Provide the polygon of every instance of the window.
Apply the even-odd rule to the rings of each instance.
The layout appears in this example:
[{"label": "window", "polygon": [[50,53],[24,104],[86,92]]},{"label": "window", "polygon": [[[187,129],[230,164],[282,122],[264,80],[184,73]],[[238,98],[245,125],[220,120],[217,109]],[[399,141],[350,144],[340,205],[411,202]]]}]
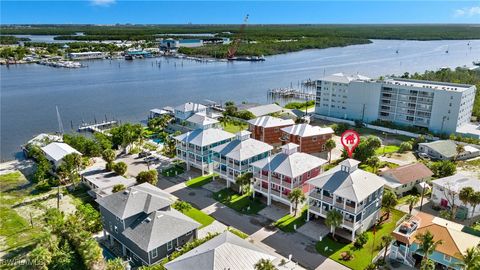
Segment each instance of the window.
[{"label": "window", "polygon": [[274,132],[279,132],[279,128],[277,127],[275,127],[274,130]]},{"label": "window", "polygon": [[317,137],[315,135],[313,138],[312,136],[312,141],[315,142],[317,141]]},{"label": "window", "polygon": [[173,240],[169,242],[167,242],[167,250],[169,251],[173,249]]},{"label": "window", "polygon": [[451,262],[451,257],[447,255],[444,255],[444,261]]},{"label": "window", "polygon": [[155,249],[151,251],[151,254],[152,258],[156,258],[158,255],[157,249]]}]

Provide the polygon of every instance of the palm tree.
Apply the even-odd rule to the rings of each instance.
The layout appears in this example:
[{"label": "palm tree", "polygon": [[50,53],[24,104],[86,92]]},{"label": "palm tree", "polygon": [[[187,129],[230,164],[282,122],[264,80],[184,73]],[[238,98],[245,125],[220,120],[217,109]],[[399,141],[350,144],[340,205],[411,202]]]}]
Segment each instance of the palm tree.
[{"label": "palm tree", "polygon": [[253,175],[251,172],[247,172],[247,173],[242,174],[237,177],[236,176],[235,183],[239,186],[239,190],[242,195],[246,192],[248,192],[250,187],[251,181],[251,177],[252,179]]},{"label": "palm tree", "polygon": [[461,189],[459,193],[459,198],[462,202],[467,211],[466,219],[469,215],[468,206],[466,206],[470,203],[471,199],[475,192],[473,188],[471,187],[465,187]]},{"label": "palm tree", "polygon": [[385,247],[384,258],[382,259],[386,260],[387,255],[388,247],[390,244],[394,239],[393,235],[387,234],[381,237],[381,241],[383,245]]},{"label": "palm tree", "polygon": [[476,191],[470,198],[470,203],[472,206],[472,213],[471,217],[473,218],[477,205],[479,205],[480,203],[480,191]]},{"label": "palm tree", "polygon": [[[429,261],[428,255],[429,256],[434,251],[435,251],[437,246],[442,244],[444,242],[441,240],[434,241],[434,237],[431,233],[431,232],[427,230],[426,233],[422,234],[418,234],[414,237],[419,241],[420,241],[417,251],[424,254],[423,255],[422,264],[421,262],[422,267],[428,267],[429,265],[428,261]],[[422,268],[425,269],[431,269],[429,268]]]},{"label": "palm tree", "polygon": [[261,259],[254,265],[254,269],[257,270],[277,270],[277,269],[273,263],[270,260],[266,259]]},{"label": "palm tree", "polygon": [[328,139],[330,140],[327,140],[325,144],[325,148],[329,151],[329,155],[328,162],[331,163],[331,158],[332,152],[331,154],[332,150],[336,147],[336,144],[334,140],[332,139]]},{"label": "palm tree", "polygon": [[464,146],[460,144],[457,144],[456,147],[456,153],[455,160],[457,160],[459,155],[465,151],[464,148]]},{"label": "palm tree", "polygon": [[455,264],[455,266],[458,266],[462,268],[460,269],[467,270],[473,270],[480,269],[480,251],[478,247],[471,247],[466,250],[465,254],[462,254],[462,261]]},{"label": "palm tree", "polygon": [[407,199],[406,198],[406,202],[409,206],[409,215],[411,215],[411,213],[416,204],[419,202],[420,198],[419,196],[413,195],[409,195]]},{"label": "palm tree", "polygon": [[328,212],[325,220],[325,224],[331,228],[332,237],[335,241],[336,240],[335,235],[335,229],[341,225],[343,220],[343,217],[341,213],[336,210],[332,210]]},{"label": "palm tree", "polygon": [[374,156],[369,158],[366,160],[367,166],[368,164],[371,168],[372,166],[372,172],[375,173],[376,173],[378,168],[380,165],[380,161],[378,157]]},{"label": "palm tree", "polygon": [[384,192],[382,200],[382,206],[385,210],[387,214],[386,220],[388,220],[390,216],[391,211],[394,209],[397,204],[398,203],[396,194],[393,192],[387,189]]},{"label": "palm tree", "polygon": [[288,194],[288,198],[290,202],[294,204],[294,216],[296,216],[297,212],[298,205],[299,203],[303,203],[305,200],[305,196],[303,192],[300,188],[295,188]]},{"label": "palm tree", "polygon": [[114,161],[116,157],[116,154],[114,150],[111,149],[107,149],[103,151],[102,156],[104,160],[108,163],[110,163]]},{"label": "palm tree", "polygon": [[424,261],[422,261],[420,268],[420,270],[434,270],[435,268],[435,262],[429,259],[428,259]]}]

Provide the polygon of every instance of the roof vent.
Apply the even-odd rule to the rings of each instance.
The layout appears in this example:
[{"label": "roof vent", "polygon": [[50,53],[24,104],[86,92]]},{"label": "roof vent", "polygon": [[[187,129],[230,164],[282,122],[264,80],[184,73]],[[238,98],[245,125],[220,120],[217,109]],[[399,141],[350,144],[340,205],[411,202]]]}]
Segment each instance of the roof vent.
[{"label": "roof vent", "polygon": [[148,216],[144,221],[147,223],[149,223],[151,220],[150,216],[149,218]]},{"label": "roof vent", "polygon": [[123,193],[124,194],[126,195],[129,194],[130,191],[128,190],[124,190]]}]

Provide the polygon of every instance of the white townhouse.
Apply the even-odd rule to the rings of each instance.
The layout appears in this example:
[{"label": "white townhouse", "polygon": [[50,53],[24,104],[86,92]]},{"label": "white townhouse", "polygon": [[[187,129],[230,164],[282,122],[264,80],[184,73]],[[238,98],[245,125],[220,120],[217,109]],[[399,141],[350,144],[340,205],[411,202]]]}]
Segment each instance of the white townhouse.
[{"label": "white townhouse", "polygon": [[220,129],[211,128],[209,129],[197,129],[180,135],[175,137],[176,143],[177,158],[178,158],[186,162],[187,168],[189,170],[191,165],[202,171],[202,174],[206,173],[213,173],[213,165],[211,148],[230,142],[235,136],[235,135]]},{"label": "white townhouse", "polygon": [[273,147],[266,143],[250,138],[251,132],[245,131],[241,131],[236,134],[236,139],[224,144],[212,148],[214,165],[214,171],[227,181],[227,187],[235,183],[237,176],[250,171],[250,164],[268,157],[273,149]]},{"label": "white townhouse", "polygon": [[261,195],[267,197],[267,204],[270,205],[272,200],[274,200],[290,206],[290,211],[292,211],[293,207],[288,198],[288,194],[295,188],[301,188],[305,194],[309,190],[306,181],[316,176],[322,171],[322,167],[327,161],[309,154],[298,152],[298,144],[289,143],[281,147],[281,152],[265,159],[260,160],[251,164],[254,178],[253,189],[253,196]]},{"label": "white townhouse", "polygon": [[352,159],[346,159],[333,168],[308,181],[312,188],[308,196],[308,212],[307,219],[309,220],[311,216],[326,218],[328,211],[337,210],[343,215],[343,221],[340,228],[347,230],[350,233],[352,242],[355,238],[355,235],[367,230],[375,223],[378,218],[381,207],[381,200],[383,193],[384,180],[380,177],[372,173],[367,172],[358,168],[359,161]]}]

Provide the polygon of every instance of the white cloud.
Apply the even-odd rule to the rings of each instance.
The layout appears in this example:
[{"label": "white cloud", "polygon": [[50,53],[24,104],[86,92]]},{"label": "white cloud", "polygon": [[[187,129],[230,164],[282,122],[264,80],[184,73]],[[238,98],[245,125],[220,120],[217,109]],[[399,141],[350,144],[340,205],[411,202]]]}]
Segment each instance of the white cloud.
[{"label": "white cloud", "polygon": [[467,17],[480,16],[480,6],[473,6],[475,7],[464,8],[455,10],[454,15],[457,17]]},{"label": "white cloud", "polygon": [[91,4],[97,6],[110,6],[110,5],[115,3],[117,1],[115,0],[90,0]]}]

